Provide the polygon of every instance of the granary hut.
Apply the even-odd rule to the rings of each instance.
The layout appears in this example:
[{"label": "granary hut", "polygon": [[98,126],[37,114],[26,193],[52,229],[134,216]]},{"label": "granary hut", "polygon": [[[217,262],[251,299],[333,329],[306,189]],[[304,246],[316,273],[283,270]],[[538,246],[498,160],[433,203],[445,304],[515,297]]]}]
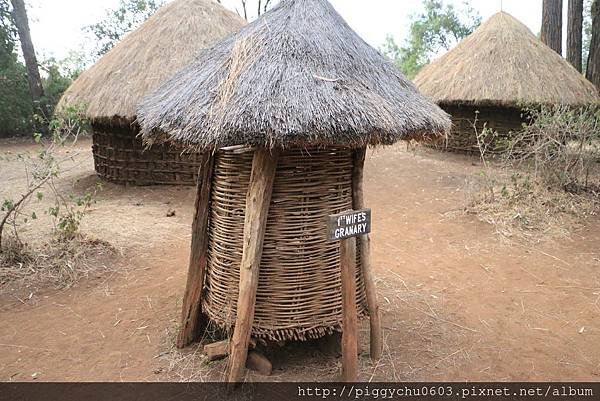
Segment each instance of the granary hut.
[{"label": "granary hut", "polygon": [[[202,322],[209,322],[232,333],[228,379],[235,382],[241,378],[250,337],[267,341],[308,340],[343,329],[344,359],[356,360],[356,317],[370,315],[372,356],[381,352],[381,335],[370,263],[368,236],[362,236],[357,247],[354,241],[328,242],[326,217],[339,212],[365,209],[362,182],[363,164],[367,145],[390,145],[402,139],[442,135],[450,128],[449,117],[437,106],[422,96],[392,63],[364,42],[326,0],[283,0],[268,13],[199,56],[196,61],[145,99],[137,113],[146,142],[172,140],[204,153],[193,227],[192,250],[178,345],[183,347],[193,341]],[[352,377],[352,362],[345,363],[345,377]]]},{"label": "granary hut", "polygon": [[158,145],[150,149],[144,149],[136,121],[136,108],[143,97],[153,91],[168,78],[192,61],[198,52],[242,27],[245,23],[240,17],[211,0],[175,0],[160,9],[136,30],[128,35],[75,81],[61,99],[58,110],[68,107],[84,107],[86,116],[90,119],[93,127],[93,152],[96,171],[99,176],[114,182],[142,185],[157,184],[195,184],[200,156],[192,152],[183,154],[180,147],[169,145]]},{"label": "granary hut", "polygon": [[599,101],[597,91],[575,68],[559,55],[540,41],[526,26],[507,13],[499,12],[491,17],[473,33],[458,44],[455,48],[423,68],[414,81],[421,92],[437,103],[453,117],[453,129],[447,145],[452,150],[473,151],[477,149],[477,138],[473,124],[477,118],[476,127],[480,133],[485,125],[498,133],[497,137],[488,136],[486,140],[493,140],[490,149],[500,150],[506,146],[512,132],[522,128],[522,124],[527,122],[527,115],[522,109],[544,105],[558,105],[581,106]]}]

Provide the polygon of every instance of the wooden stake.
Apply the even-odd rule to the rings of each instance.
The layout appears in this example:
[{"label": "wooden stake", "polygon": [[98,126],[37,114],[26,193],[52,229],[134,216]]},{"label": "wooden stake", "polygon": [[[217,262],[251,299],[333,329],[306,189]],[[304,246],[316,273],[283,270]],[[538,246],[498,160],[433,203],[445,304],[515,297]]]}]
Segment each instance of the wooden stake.
[{"label": "wooden stake", "polygon": [[[377,298],[377,294],[374,275],[372,269],[370,247],[370,235],[365,235],[358,238],[360,250],[367,302],[370,319],[370,356],[373,361],[381,359],[383,348],[383,337],[380,313]],[[354,159],[353,182],[353,206],[355,210],[360,210],[365,208],[363,185],[364,167],[366,152],[366,147],[355,151]]]},{"label": "wooden stake", "polygon": [[346,382],[354,382],[357,380],[358,368],[358,324],[356,298],[356,238],[350,238],[340,242],[340,254],[342,293],[343,328],[342,339],[342,380]]},{"label": "wooden stake", "polygon": [[[213,361],[225,358],[230,354],[230,343],[229,339],[224,340],[204,345],[203,351],[207,356],[210,361]],[[256,341],[252,337],[249,343],[249,348],[252,349],[256,348]]]},{"label": "wooden stake", "polygon": [[228,369],[228,379],[230,383],[236,383],[241,381],[245,368],[255,308],[256,295],[258,284],[260,262],[262,255],[263,243],[277,165],[277,154],[271,154],[268,150],[261,148],[256,151],[254,155],[252,170],[246,201],[243,250],[240,272],[239,292],[235,327],[232,339]]},{"label": "wooden stake", "polygon": [[182,348],[191,344],[196,338],[200,326],[201,312],[201,299],[207,262],[208,232],[208,218],[210,211],[210,198],[214,159],[211,151],[206,151],[202,156],[198,177],[197,191],[195,205],[195,214],[192,226],[192,239],[186,288],[183,299],[181,328],[177,340],[177,347]]},{"label": "wooden stake", "polygon": [[217,342],[213,343],[204,345],[203,351],[207,356],[210,361],[214,361],[225,358],[229,355],[230,344],[229,340],[224,340]]}]

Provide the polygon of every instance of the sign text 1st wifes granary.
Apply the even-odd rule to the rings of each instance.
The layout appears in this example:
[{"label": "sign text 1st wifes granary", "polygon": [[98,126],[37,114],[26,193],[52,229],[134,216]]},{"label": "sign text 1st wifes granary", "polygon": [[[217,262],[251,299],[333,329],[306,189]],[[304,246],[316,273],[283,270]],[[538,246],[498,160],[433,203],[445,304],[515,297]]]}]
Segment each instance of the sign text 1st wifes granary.
[{"label": "sign text 1st wifes granary", "polygon": [[371,231],[371,209],[363,209],[365,210],[349,211],[334,215],[330,215],[328,218],[328,241],[338,241],[353,237],[369,234]]}]

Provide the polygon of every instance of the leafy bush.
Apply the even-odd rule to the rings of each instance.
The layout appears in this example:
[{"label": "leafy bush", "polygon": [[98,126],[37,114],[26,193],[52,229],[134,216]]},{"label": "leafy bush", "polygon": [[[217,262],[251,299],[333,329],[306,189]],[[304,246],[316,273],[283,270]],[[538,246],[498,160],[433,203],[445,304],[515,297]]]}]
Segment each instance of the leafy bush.
[{"label": "leafy bush", "polygon": [[34,112],[27,81],[25,65],[19,62],[15,53],[7,53],[0,47],[0,137],[31,134],[33,125],[33,116]]},{"label": "leafy bush", "polygon": [[17,155],[26,177],[26,187],[22,189],[22,194],[18,199],[8,198],[2,200],[0,210],[0,253],[3,253],[3,236],[7,227],[12,228],[12,236],[15,242],[20,244],[20,229],[23,223],[33,220],[37,220],[37,215],[28,208],[33,199],[40,201],[44,198],[44,191],[48,192],[53,196],[54,204],[47,212],[54,218],[54,231],[58,239],[72,239],[78,230],[81,220],[93,202],[94,193],[86,194],[82,197],[76,197],[72,195],[65,195],[58,190],[55,184],[56,179],[60,176],[64,162],[72,158],[71,155],[61,158],[58,154],[57,149],[63,146],[69,141],[76,141],[86,123],[77,119],[77,108],[73,108],[70,116],[54,119],[51,125],[53,136],[49,140],[43,141],[41,134],[34,134],[35,141],[39,144],[39,149],[34,155],[23,153]]},{"label": "leafy bush", "polygon": [[91,132],[91,124],[85,113],[87,107],[84,103],[77,105],[71,105],[56,111],[53,118],[49,123],[49,127],[54,136],[54,140],[59,142],[69,138],[74,142],[76,142],[80,135],[84,135]]}]

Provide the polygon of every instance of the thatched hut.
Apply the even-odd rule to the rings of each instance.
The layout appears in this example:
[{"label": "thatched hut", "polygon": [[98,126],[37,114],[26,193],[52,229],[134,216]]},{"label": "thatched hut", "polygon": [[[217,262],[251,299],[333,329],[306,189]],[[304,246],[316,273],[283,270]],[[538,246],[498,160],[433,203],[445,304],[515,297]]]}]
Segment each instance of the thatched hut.
[{"label": "thatched hut", "polygon": [[172,140],[204,152],[203,171],[199,181],[189,271],[178,344],[182,347],[192,342],[203,319],[232,332],[228,379],[235,382],[241,378],[250,337],[273,341],[315,339],[343,328],[346,377],[352,377],[351,359],[356,357],[355,325],[357,316],[370,315],[372,355],[379,355],[381,345],[374,282],[370,269],[368,236],[362,236],[357,252],[353,241],[328,242],[326,216],[349,210],[363,209],[362,172],[367,145],[390,145],[402,139],[442,135],[449,129],[450,119],[441,109],[420,94],[392,63],[363,41],[326,0],[285,0],[241,31],[208,50],[143,102],[137,114],[145,141]]},{"label": "thatched hut", "polygon": [[136,30],[129,34],[74,82],[61,99],[58,110],[68,106],[85,107],[87,116],[93,124],[93,150],[96,172],[101,177],[114,182],[140,185],[159,184],[195,184],[200,159],[200,155],[192,152],[183,154],[180,147],[167,145],[159,145],[146,150],[138,136],[139,128],[136,122],[136,108],[143,97],[151,92],[182,68],[190,63],[198,52],[242,27],[245,23],[240,17],[211,0],[175,0],[160,9]]},{"label": "thatched hut", "polygon": [[484,125],[499,133],[491,147],[500,149],[505,145],[511,131],[519,130],[527,119],[527,115],[522,111],[524,107],[560,104],[574,106],[586,105],[598,101],[597,89],[563,58],[544,44],[523,24],[506,12],[499,12],[491,17],[472,34],[459,43],[456,47],[424,68],[417,76],[414,81],[421,92],[437,103],[452,116],[454,127],[448,143],[450,149],[472,151],[477,149],[477,140],[473,124],[477,116],[477,128],[480,133]]}]

